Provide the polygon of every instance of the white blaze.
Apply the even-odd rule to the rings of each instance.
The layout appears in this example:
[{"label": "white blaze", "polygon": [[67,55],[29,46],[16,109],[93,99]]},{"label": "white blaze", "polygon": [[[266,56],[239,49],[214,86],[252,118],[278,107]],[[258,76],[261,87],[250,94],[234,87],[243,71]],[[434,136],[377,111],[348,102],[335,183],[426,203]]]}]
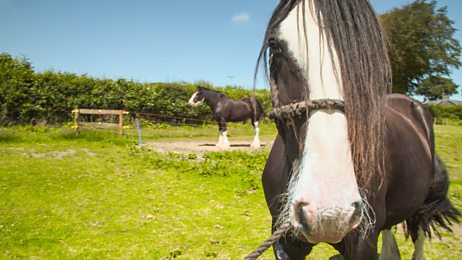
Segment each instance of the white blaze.
[{"label": "white blaze", "polygon": [[192,106],[196,106],[200,104],[203,100],[203,99],[197,102],[194,102],[194,100],[196,97],[198,92],[196,91],[191,97],[188,102],[188,104]]},{"label": "white blaze", "polygon": [[[339,207],[338,208],[350,209],[353,202],[361,201],[355,176],[348,135],[347,122],[344,113],[337,110],[318,110],[311,114],[309,118],[304,149],[299,170],[298,182],[293,187],[289,198],[294,204],[295,200],[307,203],[314,209]],[[302,2],[295,8],[281,24],[279,37],[287,42],[289,50],[296,59],[309,85],[309,100],[330,98],[343,100],[341,79],[340,75],[336,76],[335,71],[339,71],[338,60],[335,50],[330,54],[325,35],[320,35],[318,22],[315,14],[311,9],[310,0],[305,0],[305,23],[303,19]],[[303,28],[304,23],[307,27]]]},{"label": "white blaze", "polygon": [[[310,86],[310,100],[326,98],[339,99],[343,99],[342,94],[342,88],[340,75],[336,76],[335,71],[340,71],[338,64],[338,59],[335,50],[333,50],[333,55],[330,54],[325,35],[320,36],[319,25],[315,13],[310,8],[310,0],[305,0],[306,13],[305,20],[306,28],[302,28],[304,24],[303,17],[302,2],[297,6],[281,24],[280,29],[281,37],[286,40],[289,49],[302,69],[307,80]],[[334,69],[332,60],[336,65]]]}]

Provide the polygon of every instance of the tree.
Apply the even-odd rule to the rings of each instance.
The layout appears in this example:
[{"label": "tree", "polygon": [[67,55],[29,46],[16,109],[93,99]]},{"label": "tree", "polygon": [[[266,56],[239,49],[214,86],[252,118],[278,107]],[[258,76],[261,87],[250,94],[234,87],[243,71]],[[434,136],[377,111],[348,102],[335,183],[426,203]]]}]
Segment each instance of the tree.
[{"label": "tree", "polygon": [[445,96],[449,96],[451,94],[457,93],[457,86],[450,78],[430,76],[421,81],[419,87],[416,91],[416,94],[421,95],[426,97],[430,100],[436,100],[440,99]]},{"label": "tree", "polygon": [[381,15],[381,20],[387,35],[390,45],[390,55],[393,73],[393,92],[412,95],[420,94],[430,99],[441,98],[443,94],[451,95],[457,93],[457,85],[450,79],[451,69],[457,69],[462,65],[459,59],[461,54],[460,42],[453,37],[456,30],[453,26],[454,22],[447,17],[447,7],[436,9],[436,0],[428,2],[424,0],[418,0],[401,8],[396,8]]}]

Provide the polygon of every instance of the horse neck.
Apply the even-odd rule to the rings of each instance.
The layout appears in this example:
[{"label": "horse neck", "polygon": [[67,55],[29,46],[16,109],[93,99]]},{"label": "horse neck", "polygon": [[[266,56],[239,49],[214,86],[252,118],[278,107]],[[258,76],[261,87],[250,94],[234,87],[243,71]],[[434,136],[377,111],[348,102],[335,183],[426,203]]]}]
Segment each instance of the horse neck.
[{"label": "horse neck", "polygon": [[334,48],[328,45],[326,35],[320,32],[319,23],[315,10],[312,10],[313,6],[312,0],[303,0],[297,5],[280,25],[280,31],[286,38],[289,50],[291,51],[304,75],[309,89],[308,91],[310,100],[330,98],[331,99],[339,99],[343,100],[343,93],[340,73],[338,58]]},{"label": "horse neck", "polygon": [[212,109],[216,107],[219,102],[223,100],[223,99],[224,98],[220,97],[220,93],[211,92],[207,95],[205,95],[205,97],[204,102],[208,104]]}]

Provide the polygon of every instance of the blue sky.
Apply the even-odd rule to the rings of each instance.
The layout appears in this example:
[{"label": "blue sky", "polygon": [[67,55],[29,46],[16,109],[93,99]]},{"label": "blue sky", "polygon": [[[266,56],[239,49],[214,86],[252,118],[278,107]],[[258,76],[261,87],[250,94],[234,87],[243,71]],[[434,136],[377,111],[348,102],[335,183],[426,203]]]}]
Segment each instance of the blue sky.
[{"label": "blue sky", "polygon": [[[28,57],[37,71],[50,70],[85,74],[102,78],[126,78],[142,82],[171,81],[182,81],[195,82],[201,80],[208,81],[217,86],[233,84],[251,88],[256,60],[267,23],[278,0],[180,0],[174,1],[142,0],[0,0],[0,52],[6,52],[16,57]],[[448,0],[438,0],[438,6],[448,6],[448,16],[455,21],[455,28],[462,29],[462,1]],[[394,7],[400,7],[413,1],[407,0],[371,0],[377,12],[382,13]],[[453,80],[462,87],[462,69],[453,72]],[[462,35],[459,30],[455,35],[462,43]],[[264,87],[265,83],[260,80],[259,87]],[[462,100],[462,94],[453,97]]]}]

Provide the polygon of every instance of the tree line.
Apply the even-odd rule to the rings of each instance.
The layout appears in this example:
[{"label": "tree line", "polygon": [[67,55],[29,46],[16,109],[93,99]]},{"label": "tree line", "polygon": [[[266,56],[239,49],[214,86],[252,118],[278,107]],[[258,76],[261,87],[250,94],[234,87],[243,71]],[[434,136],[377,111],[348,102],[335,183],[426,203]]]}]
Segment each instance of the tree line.
[{"label": "tree line", "polygon": [[[132,111],[190,118],[211,119],[209,109],[204,106],[193,109],[187,106],[187,101],[198,85],[213,88],[212,84],[205,82],[191,83],[185,82],[163,83],[141,83],[123,79],[99,79],[86,75],[76,75],[71,73],[46,71],[38,73],[34,71],[31,62],[25,58],[16,58],[4,52],[0,57],[0,125],[27,124],[35,123],[58,124],[72,120],[70,110],[77,108],[96,108],[123,109]],[[422,95],[429,100],[439,99],[443,96],[457,93],[458,86],[450,79],[451,70],[461,67],[460,57],[461,51],[460,43],[453,37],[456,30],[453,26],[454,22],[447,17],[447,7],[436,9],[437,1],[417,0],[405,6],[391,10],[380,17],[390,44],[390,58],[392,62],[393,78],[393,92],[411,95]],[[253,91],[231,86],[215,88],[233,98],[252,97]],[[267,112],[271,107],[268,90],[256,90],[256,97],[262,102]]]}]

